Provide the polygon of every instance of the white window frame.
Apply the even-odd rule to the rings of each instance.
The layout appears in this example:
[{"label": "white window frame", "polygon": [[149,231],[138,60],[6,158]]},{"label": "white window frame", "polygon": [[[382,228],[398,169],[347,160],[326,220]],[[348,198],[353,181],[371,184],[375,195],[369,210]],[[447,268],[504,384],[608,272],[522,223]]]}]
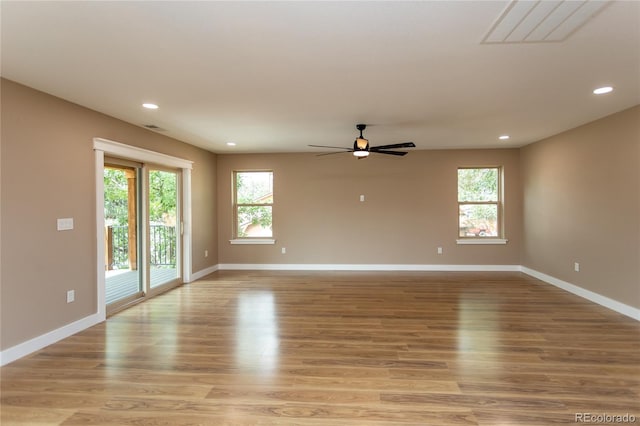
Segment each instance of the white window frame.
[{"label": "white window frame", "polygon": [[[509,241],[504,237],[504,170],[502,166],[461,166],[456,169],[456,185],[457,215],[457,224],[456,228],[458,237],[456,243],[460,245],[482,245],[505,244]],[[457,178],[459,169],[497,169],[498,173],[498,201],[459,201],[458,186]],[[474,236],[470,236],[460,237],[460,223],[459,214],[461,205],[496,205],[497,209],[497,227],[498,237]]]},{"label": "white window frame", "polygon": [[[232,233],[233,237],[230,241],[231,244],[254,244],[258,245],[262,244],[273,245],[276,241],[273,237],[274,233],[273,224],[273,218],[274,206],[273,199],[271,203],[247,204],[239,204],[237,201],[237,187],[236,178],[239,173],[272,173],[272,191],[274,191],[273,182],[274,174],[273,170],[265,169],[251,169],[249,170],[234,170],[232,173],[232,204],[233,208],[232,213]],[[239,237],[238,234],[237,224],[238,220],[238,206],[266,206],[271,207],[272,217],[272,237]]]}]

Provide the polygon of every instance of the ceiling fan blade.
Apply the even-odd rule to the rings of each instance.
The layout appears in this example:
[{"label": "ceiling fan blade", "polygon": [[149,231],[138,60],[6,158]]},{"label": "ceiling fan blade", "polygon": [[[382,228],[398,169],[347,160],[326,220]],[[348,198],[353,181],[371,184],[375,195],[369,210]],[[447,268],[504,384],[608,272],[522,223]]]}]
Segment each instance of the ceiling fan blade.
[{"label": "ceiling fan blade", "polygon": [[340,154],[345,153],[352,152],[352,150],[348,151],[340,151],[324,153],[316,154],[316,156],[323,156],[336,154]]},{"label": "ceiling fan blade", "polygon": [[324,148],[339,149],[347,151],[350,151],[354,150],[352,148],[340,147],[332,146],[314,145],[307,145],[310,147],[320,148]]},{"label": "ceiling fan blade", "polygon": [[373,151],[377,151],[381,149],[385,149],[406,148],[412,148],[416,145],[412,142],[403,142],[405,143],[400,143],[371,147],[370,150]]},{"label": "ceiling fan blade", "polygon": [[376,153],[394,155],[399,156],[403,156],[407,154],[409,152],[399,151],[379,150],[373,150],[372,148],[371,152]]}]

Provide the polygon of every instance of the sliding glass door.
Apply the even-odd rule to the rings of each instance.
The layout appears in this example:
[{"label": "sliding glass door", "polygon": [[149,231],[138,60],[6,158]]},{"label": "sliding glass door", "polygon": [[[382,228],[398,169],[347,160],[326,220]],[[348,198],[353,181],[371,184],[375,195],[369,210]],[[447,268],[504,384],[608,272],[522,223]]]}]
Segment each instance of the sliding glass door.
[{"label": "sliding glass door", "polygon": [[150,280],[150,288],[152,289],[174,281],[180,278],[180,228],[178,172],[171,170],[151,168],[148,173],[148,201],[149,205],[148,212],[149,256]]},{"label": "sliding glass door", "polygon": [[105,253],[105,298],[108,313],[116,312],[128,304],[159,293],[181,283],[181,232],[179,171],[112,158],[105,160],[104,173],[104,217]]}]

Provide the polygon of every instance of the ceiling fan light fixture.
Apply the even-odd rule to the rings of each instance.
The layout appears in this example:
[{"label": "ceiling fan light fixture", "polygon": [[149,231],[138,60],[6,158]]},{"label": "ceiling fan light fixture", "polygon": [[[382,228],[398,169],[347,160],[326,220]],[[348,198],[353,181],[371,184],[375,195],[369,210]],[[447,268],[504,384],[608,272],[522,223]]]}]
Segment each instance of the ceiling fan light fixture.
[{"label": "ceiling fan light fixture", "polygon": [[359,158],[363,158],[368,156],[369,154],[369,145],[368,140],[360,136],[354,141],[353,150],[353,155]]},{"label": "ceiling fan light fixture", "polygon": [[362,137],[358,137],[355,141],[355,147],[354,149],[366,150],[368,148],[369,142],[368,140]]}]

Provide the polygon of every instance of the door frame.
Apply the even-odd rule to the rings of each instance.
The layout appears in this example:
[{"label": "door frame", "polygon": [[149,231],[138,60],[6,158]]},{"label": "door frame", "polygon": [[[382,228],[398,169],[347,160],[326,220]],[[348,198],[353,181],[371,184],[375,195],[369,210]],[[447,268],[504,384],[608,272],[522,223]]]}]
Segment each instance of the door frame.
[{"label": "door frame", "polygon": [[103,175],[105,155],[126,159],[143,163],[149,163],[181,170],[180,176],[182,199],[182,278],[184,283],[190,282],[192,273],[192,258],[191,254],[192,238],[191,220],[192,216],[191,203],[191,172],[193,165],[192,161],[149,150],[144,149],[101,138],[93,138],[93,145],[95,162],[96,188],[95,194],[96,208],[97,266],[96,270],[97,286],[97,314],[101,321],[106,319],[106,313],[104,245],[104,186]]}]

